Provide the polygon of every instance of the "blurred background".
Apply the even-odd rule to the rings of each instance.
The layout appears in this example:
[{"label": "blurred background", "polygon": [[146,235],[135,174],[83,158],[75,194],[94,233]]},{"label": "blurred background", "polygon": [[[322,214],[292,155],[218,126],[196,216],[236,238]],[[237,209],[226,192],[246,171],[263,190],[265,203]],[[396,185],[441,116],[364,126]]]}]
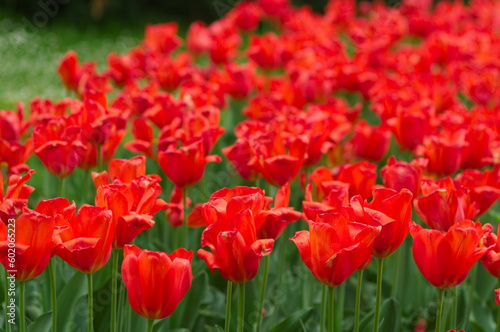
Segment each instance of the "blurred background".
[{"label": "blurred background", "polygon": [[[56,72],[57,65],[62,56],[71,49],[76,51],[80,61],[96,61],[99,69],[104,69],[107,55],[111,52],[122,54],[139,44],[143,38],[145,24],[177,21],[180,37],[185,36],[190,23],[197,20],[210,23],[222,17],[241,0],[55,0],[0,0],[0,80],[2,88],[0,92],[0,109],[14,109],[18,100],[27,104],[35,95],[44,98],[59,99],[66,96]],[[321,13],[328,0],[291,0],[294,6],[308,5],[315,11]],[[385,0],[391,6],[397,6],[401,0]]]}]

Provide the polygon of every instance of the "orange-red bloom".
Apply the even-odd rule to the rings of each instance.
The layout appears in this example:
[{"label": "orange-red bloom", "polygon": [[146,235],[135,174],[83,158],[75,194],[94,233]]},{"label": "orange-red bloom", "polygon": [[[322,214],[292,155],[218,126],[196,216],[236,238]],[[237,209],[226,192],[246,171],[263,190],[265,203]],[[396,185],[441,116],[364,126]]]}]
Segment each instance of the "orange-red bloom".
[{"label": "orange-red bloom", "polygon": [[308,221],[309,225],[309,231],[300,231],[291,239],[297,246],[302,260],[318,280],[331,287],[338,286],[343,282],[355,271],[363,265],[370,257],[375,239],[381,230],[382,226],[372,226],[355,222],[349,222],[344,215],[337,213],[326,213],[318,216],[317,221]]},{"label": "orange-red bloom", "polygon": [[136,246],[132,245],[126,245],[124,251],[124,260],[122,264],[121,271],[123,280],[127,289],[129,302],[134,311],[140,315],[149,319],[162,319],[172,314],[179,303],[189,290],[193,277],[191,267],[192,251],[189,252],[182,248],[178,249],[169,255],[163,252],[154,252],[146,250],[142,250]]},{"label": "orange-red bloom", "polygon": [[381,170],[381,174],[384,185],[388,188],[398,191],[404,188],[410,190],[415,198],[421,193],[420,185],[422,177],[428,162],[426,159],[420,158],[414,159],[409,163],[402,161],[396,161],[395,157],[391,156],[388,160],[386,165]]},{"label": "orange-red bloom", "polygon": [[212,253],[202,249],[198,250],[197,255],[204,260],[213,273],[216,267],[223,277],[231,282],[244,283],[253,279],[257,273],[261,257],[270,255],[274,244],[274,239],[261,239],[257,238],[258,224],[258,215],[265,206],[265,198],[261,189],[255,188],[237,187],[231,190],[227,188],[222,189],[213,194],[208,202],[203,208],[203,214],[207,227],[203,232],[201,241],[202,247],[209,247]]},{"label": "orange-red bloom", "polygon": [[51,119],[46,125],[37,126],[33,131],[33,140],[37,157],[41,160],[49,172],[60,178],[64,178],[70,175],[81,162],[87,149],[81,140],[81,127],[68,126],[67,121],[63,118]]},{"label": "orange-red bloom", "polygon": [[486,224],[483,226],[484,240],[484,246],[488,248],[488,250],[481,259],[482,264],[489,273],[496,278],[500,278],[500,251],[498,243],[498,239],[497,235],[492,232],[492,227],[490,224]]},{"label": "orange-red bloom", "polygon": [[187,141],[186,144],[178,149],[175,148],[175,144],[170,145],[165,151],[159,152],[158,157],[159,164],[165,174],[176,186],[183,187],[188,187],[197,183],[203,175],[206,164],[210,162],[220,162],[220,156],[214,155],[206,156],[203,145],[204,141],[201,137],[195,137],[192,139]]},{"label": "orange-red bloom", "polygon": [[[55,220],[48,216],[26,209],[13,223],[13,227],[9,227],[4,223],[0,221],[0,260],[7,271],[16,270],[14,274],[17,281],[25,281],[34,278],[43,272],[48,264],[51,257],[52,250],[58,241],[58,231],[55,226]],[[14,256],[8,255],[15,252]]]},{"label": "orange-red bloom", "polygon": [[421,181],[423,196],[415,199],[414,206],[417,213],[426,225],[433,229],[445,231],[453,225],[458,222],[465,219],[472,219],[477,216],[479,210],[476,203],[470,201],[468,197],[467,189],[455,183],[448,177],[435,181],[429,180]]},{"label": "orange-red bloom", "polygon": [[373,248],[373,256],[379,259],[383,259],[393,254],[405,239],[409,231],[408,224],[411,220],[412,212],[411,203],[412,199],[412,195],[410,191],[406,189],[402,189],[399,193],[391,189],[383,188],[373,189],[373,198],[371,202],[367,204],[362,200],[360,196],[356,196],[351,199],[351,204],[357,221],[370,225],[377,226],[383,226],[380,234],[376,239]]},{"label": "orange-red bloom", "polygon": [[78,211],[76,217],[62,223],[61,226],[69,227],[60,233],[62,243],[61,243],[53,249],[54,253],[76,269],[84,273],[91,274],[101,269],[107,262],[111,253],[111,247],[113,239],[112,213],[103,208],[87,205],[83,205]]},{"label": "orange-red bloom", "polygon": [[416,264],[423,276],[434,286],[441,289],[453,287],[463,282],[472,266],[489,250],[481,245],[481,240],[483,236],[483,232],[480,222],[475,223],[469,220],[464,220],[449,228],[447,232],[436,230],[424,229],[413,222],[410,223],[411,233],[414,240],[413,245],[413,256]]},{"label": "orange-red bloom", "polygon": [[7,219],[14,218],[22,211],[23,207],[27,207],[28,197],[36,189],[25,184],[35,172],[34,170],[30,170],[27,174],[21,177],[17,175],[10,175],[8,186],[4,194],[3,183],[3,176],[1,171],[0,174],[0,220],[7,225]]}]

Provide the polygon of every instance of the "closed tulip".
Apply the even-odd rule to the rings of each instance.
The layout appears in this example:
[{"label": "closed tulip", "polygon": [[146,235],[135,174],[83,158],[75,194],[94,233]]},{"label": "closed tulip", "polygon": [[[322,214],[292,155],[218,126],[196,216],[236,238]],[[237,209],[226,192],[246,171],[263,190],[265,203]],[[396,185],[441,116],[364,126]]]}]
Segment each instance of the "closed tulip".
[{"label": "closed tulip", "polygon": [[121,270],[123,280],[127,290],[129,302],[134,311],[140,315],[152,320],[157,319],[162,319],[172,314],[179,303],[189,290],[193,277],[191,267],[192,251],[188,251],[182,248],[178,249],[169,255],[163,252],[154,252],[146,250],[142,250],[134,245],[126,245],[124,249],[124,258]]}]

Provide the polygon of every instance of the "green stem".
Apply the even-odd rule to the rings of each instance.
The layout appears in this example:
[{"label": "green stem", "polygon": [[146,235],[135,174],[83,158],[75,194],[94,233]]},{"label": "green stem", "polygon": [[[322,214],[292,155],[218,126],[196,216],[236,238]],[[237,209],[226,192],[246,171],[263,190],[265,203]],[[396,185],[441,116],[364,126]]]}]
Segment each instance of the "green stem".
[{"label": "green stem", "polygon": [[467,303],[466,308],[464,320],[462,327],[463,330],[466,330],[467,327],[470,314],[474,300],[474,294],[477,275],[477,264],[474,264],[470,271],[470,275],[469,294]]},{"label": "green stem", "polygon": [[358,270],[357,290],[356,293],[356,300],[355,313],[354,332],[359,332],[359,324],[360,304],[361,292],[362,280],[363,270]]},{"label": "green stem", "polygon": [[334,330],[334,317],[335,313],[334,306],[334,287],[330,287],[328,288],[329,298],[329,307],[328,324],[328,328],[329,332],[333,332]]},{"label": "green stem", "polygon": [[97,147],[97,162],[98,172],[101,172],[102,170],[102,147],[103,146],[99,145]]},{"label": "green stem", "polygon": [[452,318],[452,328],[454,328],[456,327],[457,315],[457,286],[456,286],[454,287],[453,288],[453,299]]},{"label": "green stem", "polygon": [[92,278],[92,274],[87,274],[88,292],[88,332],[92,332],[93,330],[93,293]]},{"label": "green stem", "polygon": [[263,307],[265,296],[267,283],[269,266],[269,256],[265,256],[264,259],[264,272],[262,284],[261,289],[260,299],[259,306],[257,313],[258,317],[257,318],[257,325],[256,332],[260,332],[261,328],[262,320],[262,315]]},{"label": "green stem", "polygon": [[183,223],[182,227],[183,231],[183,248],[188,248],[188,235],[187,216],[188,216],[187,209],[187,197],[188,191],[187,187],[182,189],[183,193]]},{"label": "green stem", "polygon": [[111,332],[115,332],[116,330],[116,318],[117,296],[117,282],[118,262],[119,250],[113,248],[112,253],[112,276],[111,299],[111,315],[110,330]]},{"label": "green stem", "polygon": [[57,306],[56,285],[56,279],[55,274],[54,259],[49,260],[49,268],[50,280],[51,288],[52,310],[52,331],[55,332],[57,329]]},{"label": "green stem", "polygon": [[152,319],[148,319],[148,323],[147,330],[148,332],[152,332],[153,330],[153,326],[155,321]]},{"label": "green stem", "polygon": [[120,290],[118,303],[117,318],[117,323],[118,323],[117,327],[118,331],[122,331],[122,316],[125,298],[126,296],[126,288],[124,284],[122,283],[120,283]]},{"label": "green stem", "polygon": [[374,323],[374,332],[377,332],[379,328],[379,324],[380,304],[381,300],[382,282],[382,276],[383,260],[379,258],[378,262],[377,277],[377,281],[376,302],[375,310]]},{"label": "green stem", "polygon": [[228,281],[227,285],[227,289],[226,308],[225,329],[225,332],[229,332],[230,330],[231,307],[232,291],[232,282],[230,281]]},{"label": "green stem", "polygon": [[63,197],[64,191],[64,178],[59,178],[59,197]]},{"label": "green stem", "polygon": [[344,311],[344,304],[346,287],[346,283],[344,282],[337,288],[338,294],[338,303],[336,312],[335,323],[335,330],[340,332],[341,328],[341,324],[343,319]]},{"label": "green stem", "polygon": [[395,255],[395,264],[393,273],[392,286],[391,293],[391,297],[395,298],[397,297],[399,278],[399,265],[402,247],[398,250],[396,250]]},{"label": "green stem", "polygon": [[444,289],[439,289],[438,292],[438,301],[436,317],[436,321],[435,332],[441,332],[441,319],[442,305],[443,299]]},{"label": "green stem", "polygon": [[[279,261],[278,276],[278,280],[283,280],[283,276],[285,267],[286,255],[286,250],[285,250],[288,238],[289,238],[288,234],[290,229],[288,226],[284,231],[284,236],[279,236],[283,239],[280,242],[279,255],[280,263]],[[279,313],[279,308],[278,305],[275,309],[272,320],[273,324],[274,323]],[[279,282],[277,287],[277,294],[282,294],[281,289],[282,282]]]},{"label": "green stem", "polygon": [[83,192],[83,199],[82,201],[84,205],[87,201],[89,189],[90,176],[90,172],[91,171],[87,170],[85,172]]},{"label": "green stem", "polygon": [[26,323],[25,320],[25,281],[22,281],[19,283],[20,287],[20,330],[21,332],[25,332]]},{"label": "green stem", "polygon": [[323,284],[322,298],[321,307],[320,326],[320,332],[324,332],[325,321],[327,313],[327,304],[326,306],[327,298],[327,290],[328,286],[325,284]]},{"label": "green stem", "polygon": [[[5,304],[6,306],[9,302],[9,297],[8,293],[9,293],[10,282],[8,278],[9,276],[9,274],[6,269],[5,272]],[[11,325],[7,320],[5,317],[4,319],[6,326],[6,330],[7,332],[11,332]],[[3,183],[0,183],[0,185],[3,185]]]},{"label": "green stem", "polygon": [[245,283],[239,283],[238,286],[238,310],[237,327],[237,331],[239,332],[243,332],[244,330],[244,321],[245,315],[244,317],[245,311]]}]

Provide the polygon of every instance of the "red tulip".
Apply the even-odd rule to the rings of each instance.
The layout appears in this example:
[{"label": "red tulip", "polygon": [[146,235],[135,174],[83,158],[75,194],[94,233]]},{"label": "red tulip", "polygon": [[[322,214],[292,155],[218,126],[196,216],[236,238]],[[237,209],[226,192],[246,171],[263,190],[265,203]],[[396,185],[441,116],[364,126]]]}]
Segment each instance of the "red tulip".
[{"label": "red tulip", "polygon": [[336,180],[346,183],[350,183],[349,192],[349,196],[360,195],[364,199],[368,199],[371,195],[372,190],[376,180],[376,165],[371,164],[364,160],[353,164],[345,164],[341,166],[336,177]]},{"label": "red tulip", "polygon": [[495,290],[495,299],[496,303],[500,306],[500,288],[496,289]]},{"label": "red tulip", "polygon": [[260,7],[256,4],[252,2],[246,1],[242,1],[237,4],[228,15],[242,31],[251,31],[255,29],[258,25],[262,14]]},{"label": "red tulip", "polygon": [[147,25],[146,27],[144,44],[154,53],[168,55],[181,44],[181,39],[177,35],[177,23],[163,23],[165,24]]},{"label": "red tulip", "polygon": [[500,279],[500,251],[498,243],[498,239],[497,235],[492,232],[492,227],[490,224],[486,224],[483,226],[484,240],[484,246],[488,248],[488,250],[481,259],[481,261],[486,270],[493,276]]},{"label": "red tulip", "polygon": [[92,175],[93,181],[97,189],[101,185],[107,185],[114,182],[117,178],[121,183],[131,183],[133,180],[146,175],[146,160],[144,156],[136,156],[129,159],[112,159],[109,163],[108,167],[109,175],[107,171],[99,173],[93,172]]},{"label": "red tulip", "polygon": [[445,231],[460,220],[467,219],[472,219],[477,216],[478,212],[477,204],[470,202],[466,188],[454,184],[451,179],[448,177],[434,182],[431,180],[425,180],[421,182],[423,196],[415,199],[414,206],[417,213],[422,219],[424,223],[433,229]]},{"label": "red tulip", "polygon": [[423,142],[423,145],[418,149],[417,154],[422,155],[429,160],[428,168],[429,172],[445,175],[451,175],[457,171],[467,156],[469,148],[469,143],[465,139],[465,133],[463,130],[459,130],[450,134],[446,132],[436,135],[426,136]]},{"label": "red tulip", "polygon": [[81,127],[68,126],[67,120],[63,118],[57,118],[49,121],[46,126],[42,125],[36,127],[33,131],[33,140],[37,157],[41,160],[49,172],[60,178],[64,178],[70,175],[81,162],[85,153],[86,148],[81,139]]},{"label": "red tulip", "polygon": [[321,190],[327,193],[322,202],[314,202],[312,196],[312,183],[307,185],[305,199],[302,203],[303,205],[303,210],[307,220],[316,220],[320,214],[325,213],[339,212],[341,208],[349,205],[349,184],[337,181],[330,181],[328,182],[323,182]]},{"label": "red tulip", "polygon": [[391,156],[388,160],[386,165],[381,170],[381,174],[384,185],[388,188],[398,191],[405,188],[411,191],[414,198],[420,195],[420,185],[422,177],[427,165],[428,161],[422,158],[418,158],[413,160],[409,163],[402,161],[396,161],[395,157]]},{"label": "red tulip", "polygon": [[71,219],[75,216],[76,212],[76,206],[73,201],[71,205],[66,198],[59,197],[54,199],[44,200],[40,201],[36,207],[35,211],[41,214],[51,218],[54,220],[56,225],[64,225],[68,224]]},{"label": "red tulip", "polygon": [[[481,215],[487,212],[491,207],[500,197],[500,178],[498,177],[500,174],[500,166],[497,165],[493,170],[487,170],[483,173],[477,170],[464,170],[455,177],[454,182],[457,186],[462,186],[468,189],[468,194],[471,204],[477,204],[478,211],[478,215]],[[474,218],[469,216],[469,219]]]},{"label": "red tulip", "polygon": [[171,145],[164,151],[159,152],[158,157],[159,164],[165,174],[175,185],[183,188],[191,186],[197,183],[203,175],[206,164],[210,162],[220,162],[220,157],[216,155],[205,156],[205,152],[203,146],[203,138],[194,138],[186,142],[186,144],[178,149],[176,149],[174,145]]},{"label": "red tulip", "polygon": [[338,286],[343,282],[366,261],[370,258],[375,239],[381,230],[382,226],[372,226],[355,222],[349,222],[341,213],[326,213],[318,216],[317,221],[308,221],[309,225],[309,231],[300,231],[291,239],[297,246],[302,260],[318,280],[330,287]]},{"label": "red tulip", "polygon": [[189,290],[193,278],[191,267],[192,251],[189,252],[182,248],[178,249],[169,255],[163,252],[154,252],[146,250],[142,250],[134,245],[126,245],[124,251],[124,259],[121,269],[122,277],[127,290],[129,302],[134,311],[138,314],[149,319],[162,319],[172,314],[179,303]]},{"label": "red tulip", "polygon": [[[15,270],[14,276],[17,281],[25,281],[34,278],[43,272],[48,264],[51,257],[52,250],[58,241],[58,234],[60,230],[56,229],[54,219],[48,216],[26,209],[12,224],[13,227],[9,227],[3,222],[0,223],[0,258],[1,262],[7,271]],[[13,248],[15,251],[15,256],[8,255]]]},{"label": "red tulip", "polygon": [[279,188],[275,198],[274,205],[272,209],[262,211],[258,214],[256,223],[258,228],[257,233],[257,238],[262,239],[277,239],[290,222],[296,222],[300,217],[302,213],[295,211],[293,207],[289,207],[290,187],[287,182],[285,185]]},{"label": "red tulip", "polygon": [[28,202],[28,197],[36,189],[25,184],[31,177],[31,175],[36,172],[34,170],[30,170],[27,174],[22,177],[18,175],[10,175],[8,186],[5,193],[3,187],[3,176],[0,170],[0,220],[5,224],[7,224],[7,220],[13,218],[17,217],[24,207],[26,207]]},{"label": "red tulip", "polygon": [[480,222],[475,223],[469,220],[463,220],[449,228],[447,232],[436,230],[424,229],[413,222],[410,223],[411,234],[414,240],[413,245],[413,256],[416,264],[423,276],[434,286],[441,289],[453,287],[463,282],[472,266],[485,254],[488,249],[480,245],[483,234],[483,232]]},{"label": "red tulip", "polygon": [[302,136],[294,137],[290,139],[288,144],[285,144],[283,134],[276,131],[272,131],[262,135],[255,143],[255,155],[249,163],[254,168],[261,173],[267,182],[274,186],[279,187],[283,186],[286,182],[292,182],[298,174],[306,159],[307,143],[307,139]]},{"label": "red tulip", "polygon": [[112,215],[111,211],[107,211],[103,208],[87,205],[83,205],[78,211],[77,216],[64,223],[60,226],[69,226],[60,235],[62,242],[52,250],[58,256],[76,269],[84,273],[91,274],[101,269],[107,262],[111,253],[111,249],[113,238]]},{"label": "red tulip", "polygon": [[211,47],[212,40],[211,39],[210,33],[208,29],[203,22],[195,21],[190,26],[186,37],[187,49],[196,55],[198,55],[209,50]]},{"label": "red tulip", "polygon": [[354,134],[352,139],[350,142],[353,152],[356,157],[370,161],[378,161],[384,157],[389,149],[391,134],[388,128],[383,126],[377,127],[370,126],[365,120],[361,120],[356,125],[354,129]]},{"label": "red tulip", "polygon": [[159,184],[160,178],[156,177],[142,176],[131,181],[130,184],[123,184],[118,181],[111,185],[101,186],[97,189],[96,202],[96,206],[102,207],[112,212],[114,232],[113,244],[112,249],[120,249],[134,240],[136,236],[146,229],[150,229],[155,223],[153,219],[155,215],[159,210],[167,208],[167,203],[158,197],[161,192],[161,188]]},{"label": "red tulip", "polygon": [[373,189],[373,198],[370,203],[365,204],[360,196],[356,196],[351,199],[351,206],[355,215],[356,221],[370,225],[377,226],[382,226],[380,234],[376,239],[373,248],[373,256],[379,259],[383,259],[393,254],[405,239],[409,231],[408,224],[411,220],[412,207],[411,209],[412,193],[406,189],[402,189],[399,193],[391,189],[383,188]]},{"label": "red tulip", "polygon": [[216,267],[226,280],[238,283],[244,283],[253,279],[257,273],[261,257],[270,255],[274,244],[274,239],[258,239],[257,232],[259,228],[257,224],[258,220],[257,216],[262,210],[265,205],[265,200],[262,190],[257,188],[237,187],[231,190],[227,188],[222,189],[213,194],[203,208],[203,214],[207,227],[203,232],[201,241],[202,247],[209,247],[212,253],[202,249],[198,249],[197,256],[204,260],[213,273]]}]

